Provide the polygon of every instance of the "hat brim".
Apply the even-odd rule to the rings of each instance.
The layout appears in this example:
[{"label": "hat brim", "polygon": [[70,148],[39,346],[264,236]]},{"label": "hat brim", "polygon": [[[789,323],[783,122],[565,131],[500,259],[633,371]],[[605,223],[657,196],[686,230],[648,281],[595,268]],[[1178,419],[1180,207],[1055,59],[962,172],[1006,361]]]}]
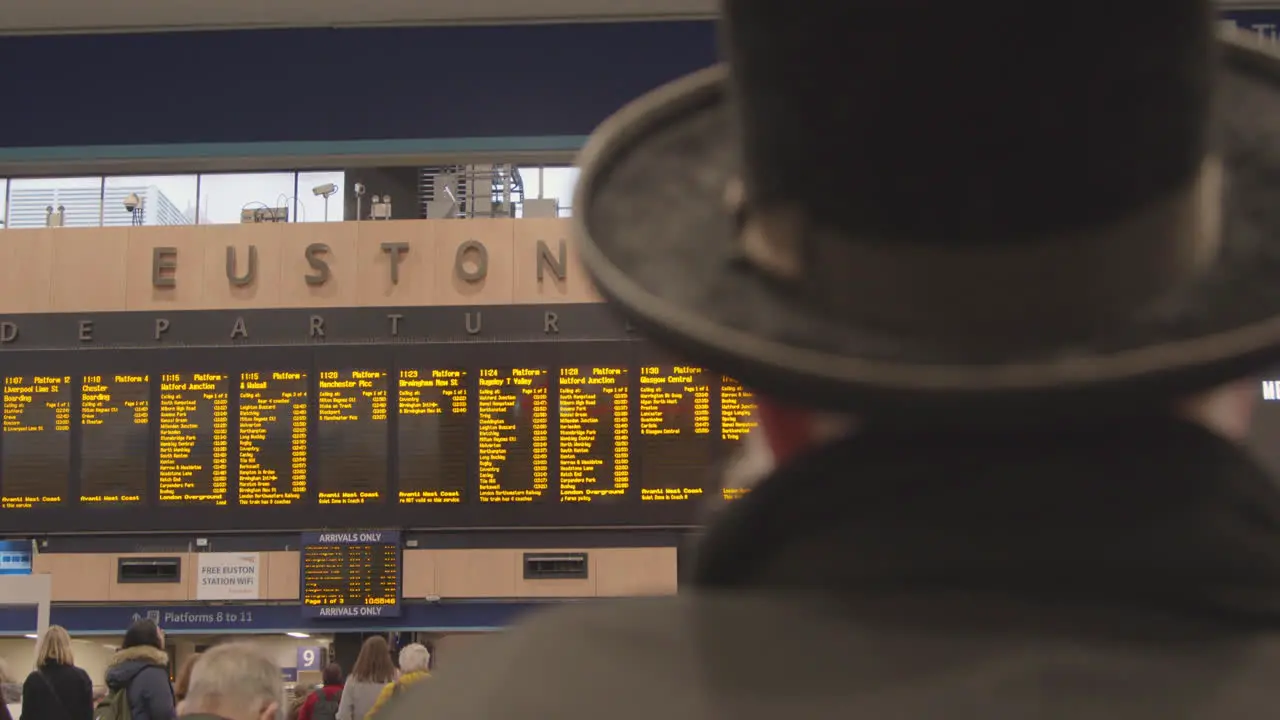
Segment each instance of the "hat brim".
[{"label": "hat brim", "polygon": [[892,333],[815,316],[801,298],[742,264],[724,189],[740,167],[727,100],[726,67],[710,68],[658,89],[625,107],[596,130],[580,157],[582,170],[574,206],[580,255],[600,292],[652,339],[693,361],[735,376],[757,390],[822,409],[924,417],[930,414],[1020,408],[1045,413],[1127,407],[1175,398],[1262,370],[1280,360],[1280,83],[1280,62],[1242,54],[1232,47],[1219,81],[1221,151],[1227,174],[1222,253],[1214,267],[1190,285],[1127,318],[1120,318],[1097,337],[1013,353],[952,346],[922,334]]}]

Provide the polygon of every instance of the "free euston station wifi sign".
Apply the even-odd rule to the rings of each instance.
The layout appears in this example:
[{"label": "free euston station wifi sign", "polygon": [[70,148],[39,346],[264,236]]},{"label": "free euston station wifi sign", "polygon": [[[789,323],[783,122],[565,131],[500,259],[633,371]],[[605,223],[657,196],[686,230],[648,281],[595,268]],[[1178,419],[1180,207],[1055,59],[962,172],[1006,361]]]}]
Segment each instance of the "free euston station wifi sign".
[{"label": "free euston station wifi sign", "polygon": [[395,617],[400,614],[401,574],[401,545],[398,531],[355,531],[307,533],[302,536],[302,616],[309,618],[364,618]]}]

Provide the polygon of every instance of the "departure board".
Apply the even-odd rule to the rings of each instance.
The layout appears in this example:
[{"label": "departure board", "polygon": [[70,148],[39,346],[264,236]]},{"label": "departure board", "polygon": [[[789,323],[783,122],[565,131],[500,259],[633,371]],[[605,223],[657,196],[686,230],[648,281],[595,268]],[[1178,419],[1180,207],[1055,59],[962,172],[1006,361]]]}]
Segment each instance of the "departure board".
[{"label": "departure board", "polygon": [[170,373],[161,375],[159,398],[159,499],[162,504],[180,504],[195,503],[226,505],[228,501],[229,414],[230,378],[225,373]]},{"label": "departure board", "polygon": [[546,498],[549,485],[549,371],[544,368],[485,368],[480,370],[477,385],[478,454],[479,498],[480,502],[530,502]]},{"label": "departure board", "polygon": [[304,534],[302,538],[302,605],[304,617],[329,618],[395,617],[399,615],[401,563],[400,533],[393,531],[348,531]]},{"label": "departure board", "polygon": [[81,448],[80,475],[80,501],[87,503],[137,503],[143,500],[147,486],[148,460],[150,456],[150,377],[145,374],[112,374],[108,375],[86,375],[81,378],[80,439]]},{"label": "departure board", "polygon": [[[756,407],[754,394],[744,388],[740,382],[728,376],[721,376],[720,396],[721,439],[733,449],[740,445],[742,440],[757,427],[758,422],[755,415]],[[725,499],[736,499],[744,496],[748,489],[740,487],[723,487],[720,492]]]},{"label": "departure board", "polygon": [[313,448],[315,464],[314,473],[318,502],[322,505],[356,505],[381,501],[387,494],[388,391],[386,370],[326,370],[320,372],[317,387],[317,428]]},{"label": "departure board", "polygon": [[238,500],[242,506],[276,506],[296,504],[307,494],[308,452],[308,432],[307,373],[298,371],[242,372],[239,385]]},{"label": "departure board", "polygon": [[639,380],[637,454],[641,459],[641,501],[674,501],[694,499],[704,492],[712,456],[711,399],[715,377],[703,368],[681,365],[647,366],[640,367]]},{"label": "departure board", "polygon": [[410,504],[457,504],[466,501],[470,474],[470,459],[474,457],[472,415],[469,400],[468,372],[456,369],[401,369],[398,388],[398,408],[399,502]]},{"label": "departure board", "polygon": [[70,478],[71,376],[34,375],[5,377],[3,389],[2,450],[0,461],[0,508],[29,508],[63,502],[69,495]]},{"label": "departure board", "polygon": [[630,412],[629,405],[630,389],[628,373],[625,367],[587,367],[561,367],[558,386],[558,433],[560,496],[561,502],[587,502],[602,498],[618,498],[624,496],[630,487]]}]

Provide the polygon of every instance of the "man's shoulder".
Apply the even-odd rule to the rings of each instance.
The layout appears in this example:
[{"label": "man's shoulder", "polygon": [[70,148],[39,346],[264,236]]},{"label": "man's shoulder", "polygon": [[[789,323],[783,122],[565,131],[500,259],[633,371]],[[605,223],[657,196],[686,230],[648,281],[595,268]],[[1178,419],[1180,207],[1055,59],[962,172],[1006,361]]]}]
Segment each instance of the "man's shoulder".
[{"label": "man's shoulder", "polygon": [[435,682],[418,685],[392,711],[388,720],[501,720],[536,717],[583,718],[693,718],[731,714],[739,718],[833,716],[986,717],[999,708],[1011,715],[1046,704],[1083,716],[1104,714],[1140,701],[1150,717],[1207,702],[1218,717],[1255,709],[1271,702],[1274,673],[1280,672],[1279,636],[1134,609],[1107,608],[1076,611],[1008,604],[993,599],[883,598],[850,604],[827,597],[698,594],[658,599],[582,603],[543,611],[455,656],[444,657]]},{"label": "man's shoulder", "polygon": [[669,686],[679,684],[681,663],[686,662],[691,611],[712,601],[679,597],[572,603],[541,609],[509,629],[472,644],[457,655],[442,656],[442,669],[432,674],[432,682],[419,683],[405,691],[405,702],[397,703],[389,720],[407,720],[429,717],[469,718],[550,717],[579,704],[595,705],[595,698],[620,692],[637,681]]}]

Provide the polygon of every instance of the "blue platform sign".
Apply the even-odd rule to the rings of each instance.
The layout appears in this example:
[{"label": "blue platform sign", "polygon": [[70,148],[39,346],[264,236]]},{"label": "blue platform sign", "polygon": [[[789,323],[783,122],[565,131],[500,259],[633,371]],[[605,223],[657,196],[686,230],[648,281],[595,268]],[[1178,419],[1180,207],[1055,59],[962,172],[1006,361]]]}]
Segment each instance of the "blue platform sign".
[{"label": "blue platform sign", "polygon": [[[459,601],[438,603],[402,603],[400,617],[306,618],[299,604],[233,604],[131,605],[125,604],[53,605],[50,612],[50,622],[64,627],[74,634],[120,635],[135,620],[146,618],[156,622],[169,634],[211,634],[310,632],[352,632],[406,630],[433,631],[481,631],[501,629],[526,612],[562,604],[566,601],[519,602]],[[36,632],[36,607],[5,606],[0,602],[0,635],[16,636]]]},{"label": "blue platform sign", "polygon": [[297,655],[296,666],[298,671],[320,671],[325,656],[324,652],[324,648],[316,646],[302,646],[297,648]]},{"label": "blue platform sign", "polygon": [[5,540],[0,542],[0,575],[28,575],[32,573],[32,544],[30,540]]}]

